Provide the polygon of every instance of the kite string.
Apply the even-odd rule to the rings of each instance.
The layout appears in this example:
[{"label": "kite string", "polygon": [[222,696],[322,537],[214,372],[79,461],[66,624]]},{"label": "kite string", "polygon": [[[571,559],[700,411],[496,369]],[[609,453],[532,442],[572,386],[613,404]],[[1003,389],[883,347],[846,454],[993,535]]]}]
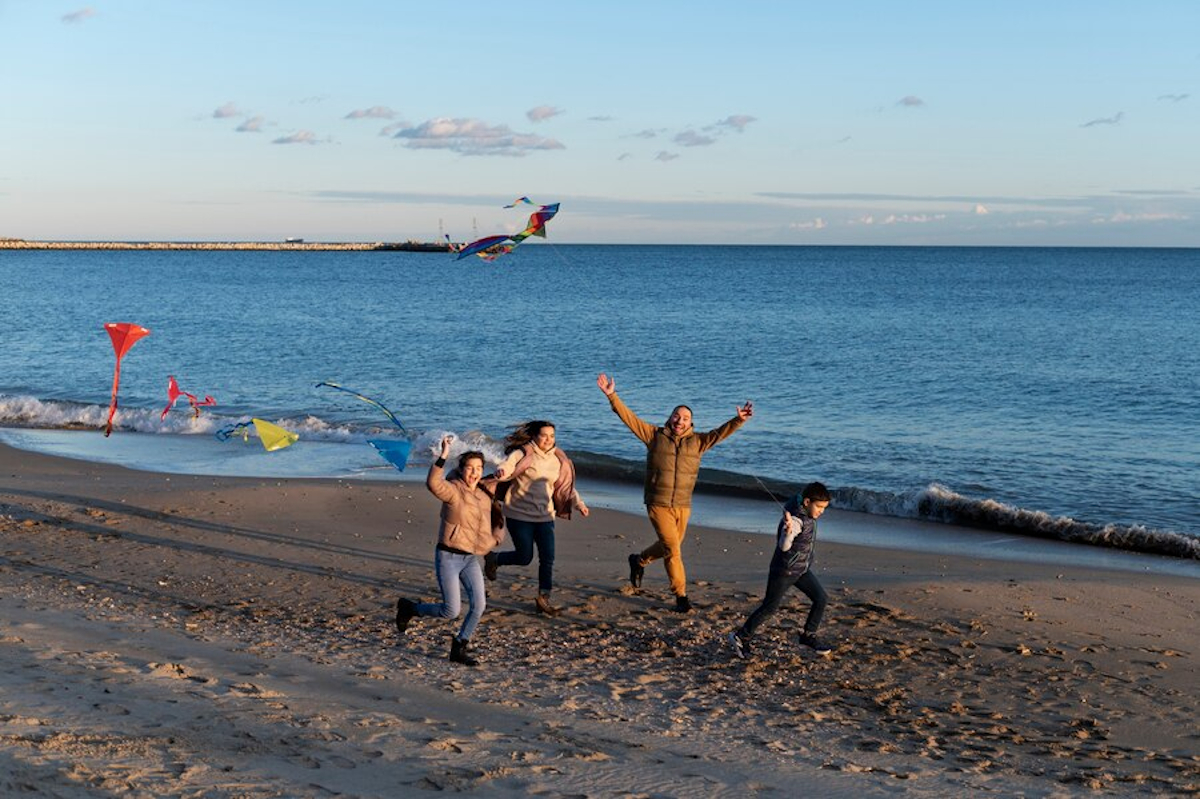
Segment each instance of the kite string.
[{"label": "kite string", "polygon": [[555,243],[551,241],[547,241],[546,244],[549,245],[558,257],[565,264],[569,266],[583,266],[582,262],[573,260],[562,254],[560,250]]},{"label": "kite string", "polygon": [[751,474],[754,479],[779,507],[786,512],[786,508],[757,475]]}]

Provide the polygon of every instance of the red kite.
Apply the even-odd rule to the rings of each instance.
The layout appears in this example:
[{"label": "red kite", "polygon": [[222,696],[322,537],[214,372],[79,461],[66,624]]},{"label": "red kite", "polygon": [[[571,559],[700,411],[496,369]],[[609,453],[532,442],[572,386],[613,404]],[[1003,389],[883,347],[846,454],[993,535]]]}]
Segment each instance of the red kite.
[{"label": "red kite", "polygon": [[104,327],[110,336],[116,357],[111,399],[104,435],[107,437],[112,433],[113,421],[117,407],[117,401],[120,373],[121,358],[130,350],[137,341],[150,334],[150,330],[132,323],[106,323]]},{"label": "red kite", "polygon": [[186,397],[193,411],[193,418],[198,418],[201,406],[213,406],[217,404],[214,397],[206,395],[202,401],[192,394],[179,389],[176,379],[172,374],[168,376],[168,404],[163,410],[160,418],[164,420],[179,398]]}]

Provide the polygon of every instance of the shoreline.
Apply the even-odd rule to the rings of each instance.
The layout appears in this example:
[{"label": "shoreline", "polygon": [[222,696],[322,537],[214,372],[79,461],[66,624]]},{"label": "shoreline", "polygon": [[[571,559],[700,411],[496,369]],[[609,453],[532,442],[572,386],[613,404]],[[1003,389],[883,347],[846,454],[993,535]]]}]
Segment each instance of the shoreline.
[{"label": "shoreline", "polygon": [[[108,463],[147,472],[271,479],[324,479],[419,485],[428,464],[421,465],[419,454],[404,473],[397,472],[368,448],[339,442],[305,439],[303,458],[297,449],[265,454],[259,447],[233,447],[212,441],[210,436],[132,432],[101,440],[90,427],[77,429],[0,427],[0,445],[92,463]],[[963,554],[991,559],[1049,563],[1143,573],[1170,574],[1200,579],[1200,563],[1194,558],[1132,548],[1066,540],[1054,535],[890,514],[839,505],[835,504],[822,523],[823,540],[934,554]],[[696,517],[715,527],[758,535],[773,535],[777,502],[751,477],[704,468],[693,501]],[[572,452],[589,503],[641,517],[643,513],[640,463]],[[802,486],[764,476],[765,486],[778,497],[799,491]]]},{"label": "shoreline", "polygon": [[799,783],[825,796],[1020,794],[1030,796],[1188,793],[1200,788],[1196,733],[1200,587],[1194,579],[1036,564],[818,542],[817,570],[831,597],[823,633],[836,647],[823,659],[793,643],[807,603],[793,595],[761,632],[752,661],[733,659],[723,638],[759,600],[771,539],[697,524],[684,543],[694,614],[674,614],[661,565],[648,567],[643,589],[629,588],[625,556],[653,538],[645,518],[598,507],[589,518],[559,523],[554,620],[533,612],[536,567],[502,569],[474,644],[482,666],[465,670],[445,661],[451,624],[420,618],[402,640],[391,625],[396,595],[431,598],[437,593],[431,565],[439,505],[421,484],[317,479],[230,478],[151,473],[0,447],[0,746],[5,786],[35,785],[61,796],[148,792],[160,796],[386,796],[405,788],[488,791],[501,797],[548,793],[702,796],[790,795]]}]

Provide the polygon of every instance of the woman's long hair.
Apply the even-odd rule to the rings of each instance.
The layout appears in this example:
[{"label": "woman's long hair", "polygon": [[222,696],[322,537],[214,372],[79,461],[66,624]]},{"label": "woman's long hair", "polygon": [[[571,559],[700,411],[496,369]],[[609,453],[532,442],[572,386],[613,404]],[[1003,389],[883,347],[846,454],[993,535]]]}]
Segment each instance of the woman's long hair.
[{"label": "woman's long hair", "polygon": [[556,430],[554,423],[546,420],[532,420],[513,427],[511,432],[504,440],[504,451],[506,455],[531,443],[539,433],[542,428],[549,427]]}]

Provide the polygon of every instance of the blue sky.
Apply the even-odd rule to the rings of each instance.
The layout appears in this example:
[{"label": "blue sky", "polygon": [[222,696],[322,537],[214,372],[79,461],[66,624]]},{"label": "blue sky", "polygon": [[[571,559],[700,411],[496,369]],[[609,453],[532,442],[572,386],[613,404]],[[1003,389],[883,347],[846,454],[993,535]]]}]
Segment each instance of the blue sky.
[{"label": "blue sky", "polygon": [[390,241],[437,238],[441,228],[459,240],[521,228],[526,214],[499,207],[519,196],[563,205],[548,234],[561,243],[670,243],[1200,246],[1200,2],[856,2],[678,2],[452,3],[97,0],[90,5],[34,0],[0,0],[0,236],[34,239]]}]

